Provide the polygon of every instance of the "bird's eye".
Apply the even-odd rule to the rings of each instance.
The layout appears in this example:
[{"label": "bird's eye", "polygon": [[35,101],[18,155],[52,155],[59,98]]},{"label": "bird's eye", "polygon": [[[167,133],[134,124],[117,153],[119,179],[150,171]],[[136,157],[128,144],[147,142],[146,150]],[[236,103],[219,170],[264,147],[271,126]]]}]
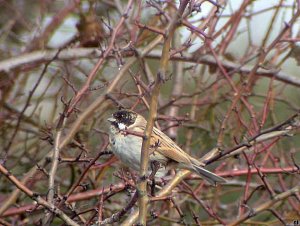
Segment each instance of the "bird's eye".
[{"label": "bird's eye", "polygon": [[126,119],[127,118],[127,114],[123,113],[121,116],[122,119]]}]

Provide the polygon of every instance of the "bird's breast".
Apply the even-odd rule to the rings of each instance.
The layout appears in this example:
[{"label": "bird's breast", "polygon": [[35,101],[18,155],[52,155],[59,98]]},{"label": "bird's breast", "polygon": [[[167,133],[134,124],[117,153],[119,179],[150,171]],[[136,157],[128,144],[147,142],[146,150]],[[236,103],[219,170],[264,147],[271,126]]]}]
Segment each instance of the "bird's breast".
[{"label": "bird's breast", "polygon": [[[135,135],[125,134],[119,131],[114,131],[114,133],[111,133],[110,138],[110,142],[112,146],[112,150],[114,154],[118,157],[121,162],[131,168],[137,171],[139,171],[140,167],[141,151],[142,145],[142,141],[143,141],[141,137]],[[150,162],[155,161],[159,162],[162,166],[166,166],[166,164],[170,160],[158,152],[154,150],[150,150],[150,154],[149,158]],[[165,167],[162,167],[155,176],[161,177],[161,176],[165,175],[166,172]],[[151,168],[149,163],[149,173],[151,172]]]},{"label": "bird's breast", "polygon": [[140,165],[141,151],[142,142],[142,138],[132,135],[129,134],[125,135],[121,133],[117,133],[116,135],[111,138],[112,150],[117,157],[127,166],[136,170],[139,170]]}]

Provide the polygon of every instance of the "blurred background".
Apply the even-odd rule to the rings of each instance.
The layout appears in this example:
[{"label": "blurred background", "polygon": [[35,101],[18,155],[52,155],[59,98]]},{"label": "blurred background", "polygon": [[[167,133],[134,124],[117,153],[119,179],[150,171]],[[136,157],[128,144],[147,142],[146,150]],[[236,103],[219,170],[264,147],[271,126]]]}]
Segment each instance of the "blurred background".
[{"label": "blurred background", "polygon": [[[147,117],[154,82],[160,66],[163,39],[155,44],[155,40],[165,34],[174,15],[178,13],[179,1],[129,1],[65,0],[49,1],[21,0],[13,1],[0,0],[0,164],[32,191],[39,194],[46,199],[49,191],[49,177],[55,143],[60,147],[58,166],[55,176],[55,196],[53,202],[80,225],[88,225],[105,219],[126,206],[135,190],[136,175],[111,155],[97,155],[106,149],[108,130],[107,118],[119,107],[130,108]],[[299,112],[300,98],[299,86],[300,38],[299,1],[288,0],[258,1],[244,0],[199,0],[189,2],[172,40],[168,70],[158,98],[158,118],[156,125],[172,138],[186,151],[199,158],[215,148],[225,151],[246,143],[268,129],[279,130],[276,126]],[[258,214],[255,210],[276,196],[299,186],[299,128],[292,127],[287,136],[276,136],[253,145],[242,153],[213,162],[208,168],[228,179],[229,183],[213,188],[194,175],[187,177],[166,197],[152,202],[149,212],[149,225],[202,225],[233,224],[247,215],[240,223],[252,225],[284,225],[299,219],[300,201],[299,193],[292,193]],[[42,225],[45,211],[6,179],[2,171],[0,175],[0,225]],[[114,224],[118,225],[130,217],[137,205]],[[174,177],[174,171],[159,183],[163,186]],[[50,225],[63,225],[62,219],[55,216]],[[67,204],[60,199],[65,196],[69,198]],[[256,216],[249,214],[254,210]],[[290,120],[285,126],[292,125]]]}]

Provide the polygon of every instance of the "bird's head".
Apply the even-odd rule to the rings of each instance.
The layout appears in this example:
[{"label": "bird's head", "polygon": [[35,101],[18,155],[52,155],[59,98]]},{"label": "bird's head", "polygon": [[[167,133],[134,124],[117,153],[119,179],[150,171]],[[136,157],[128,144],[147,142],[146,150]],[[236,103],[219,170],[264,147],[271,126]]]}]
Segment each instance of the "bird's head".
[{"label": "bird's head", "polygon": [[120,130],[122,130],[136,126],[137,123],[143,119],[143,117],[135,112],[130,110],[124,109],[120,110],[119,110],[113,113],[111,118],[108,118],[108,120],[111,124],[113,126]]}]

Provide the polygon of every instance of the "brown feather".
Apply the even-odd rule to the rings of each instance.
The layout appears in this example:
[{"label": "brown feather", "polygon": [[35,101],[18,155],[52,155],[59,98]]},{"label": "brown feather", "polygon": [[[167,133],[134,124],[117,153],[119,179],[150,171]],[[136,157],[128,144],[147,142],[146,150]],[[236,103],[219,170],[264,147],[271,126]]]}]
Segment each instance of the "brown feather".
[{"label": "brown feather", "polygon": [[153,132],[156,136],[151,135],[151,144],[158,144],[159,145],[156,150],[160,153],[164,155],[168,158],[179,163],[190,164],[191,164],[191,161],[189,155],[180,148],[177,144],[161,131],[156,128],[153,128]]},{"label": "brown feather", "polygon": [[[198,174],[209,182],[214,185],[217,183],[225,183],[226,181],[224,178],[220,177],[213,173],[203,168],[204,164],[198,160],[194,158],[185,152],[171,139],[165,134],[157,128],[153,127],[153,131],[151,136],[150,145],[150,160],[159,159],[159,161],[165,165],[169,163],[175,167],[187,169],[193,171]],[[147,121],[139,114],[136,119],[134,124],[131,125],[127,128],[135,131],[143,133],[146,127]]]}]

